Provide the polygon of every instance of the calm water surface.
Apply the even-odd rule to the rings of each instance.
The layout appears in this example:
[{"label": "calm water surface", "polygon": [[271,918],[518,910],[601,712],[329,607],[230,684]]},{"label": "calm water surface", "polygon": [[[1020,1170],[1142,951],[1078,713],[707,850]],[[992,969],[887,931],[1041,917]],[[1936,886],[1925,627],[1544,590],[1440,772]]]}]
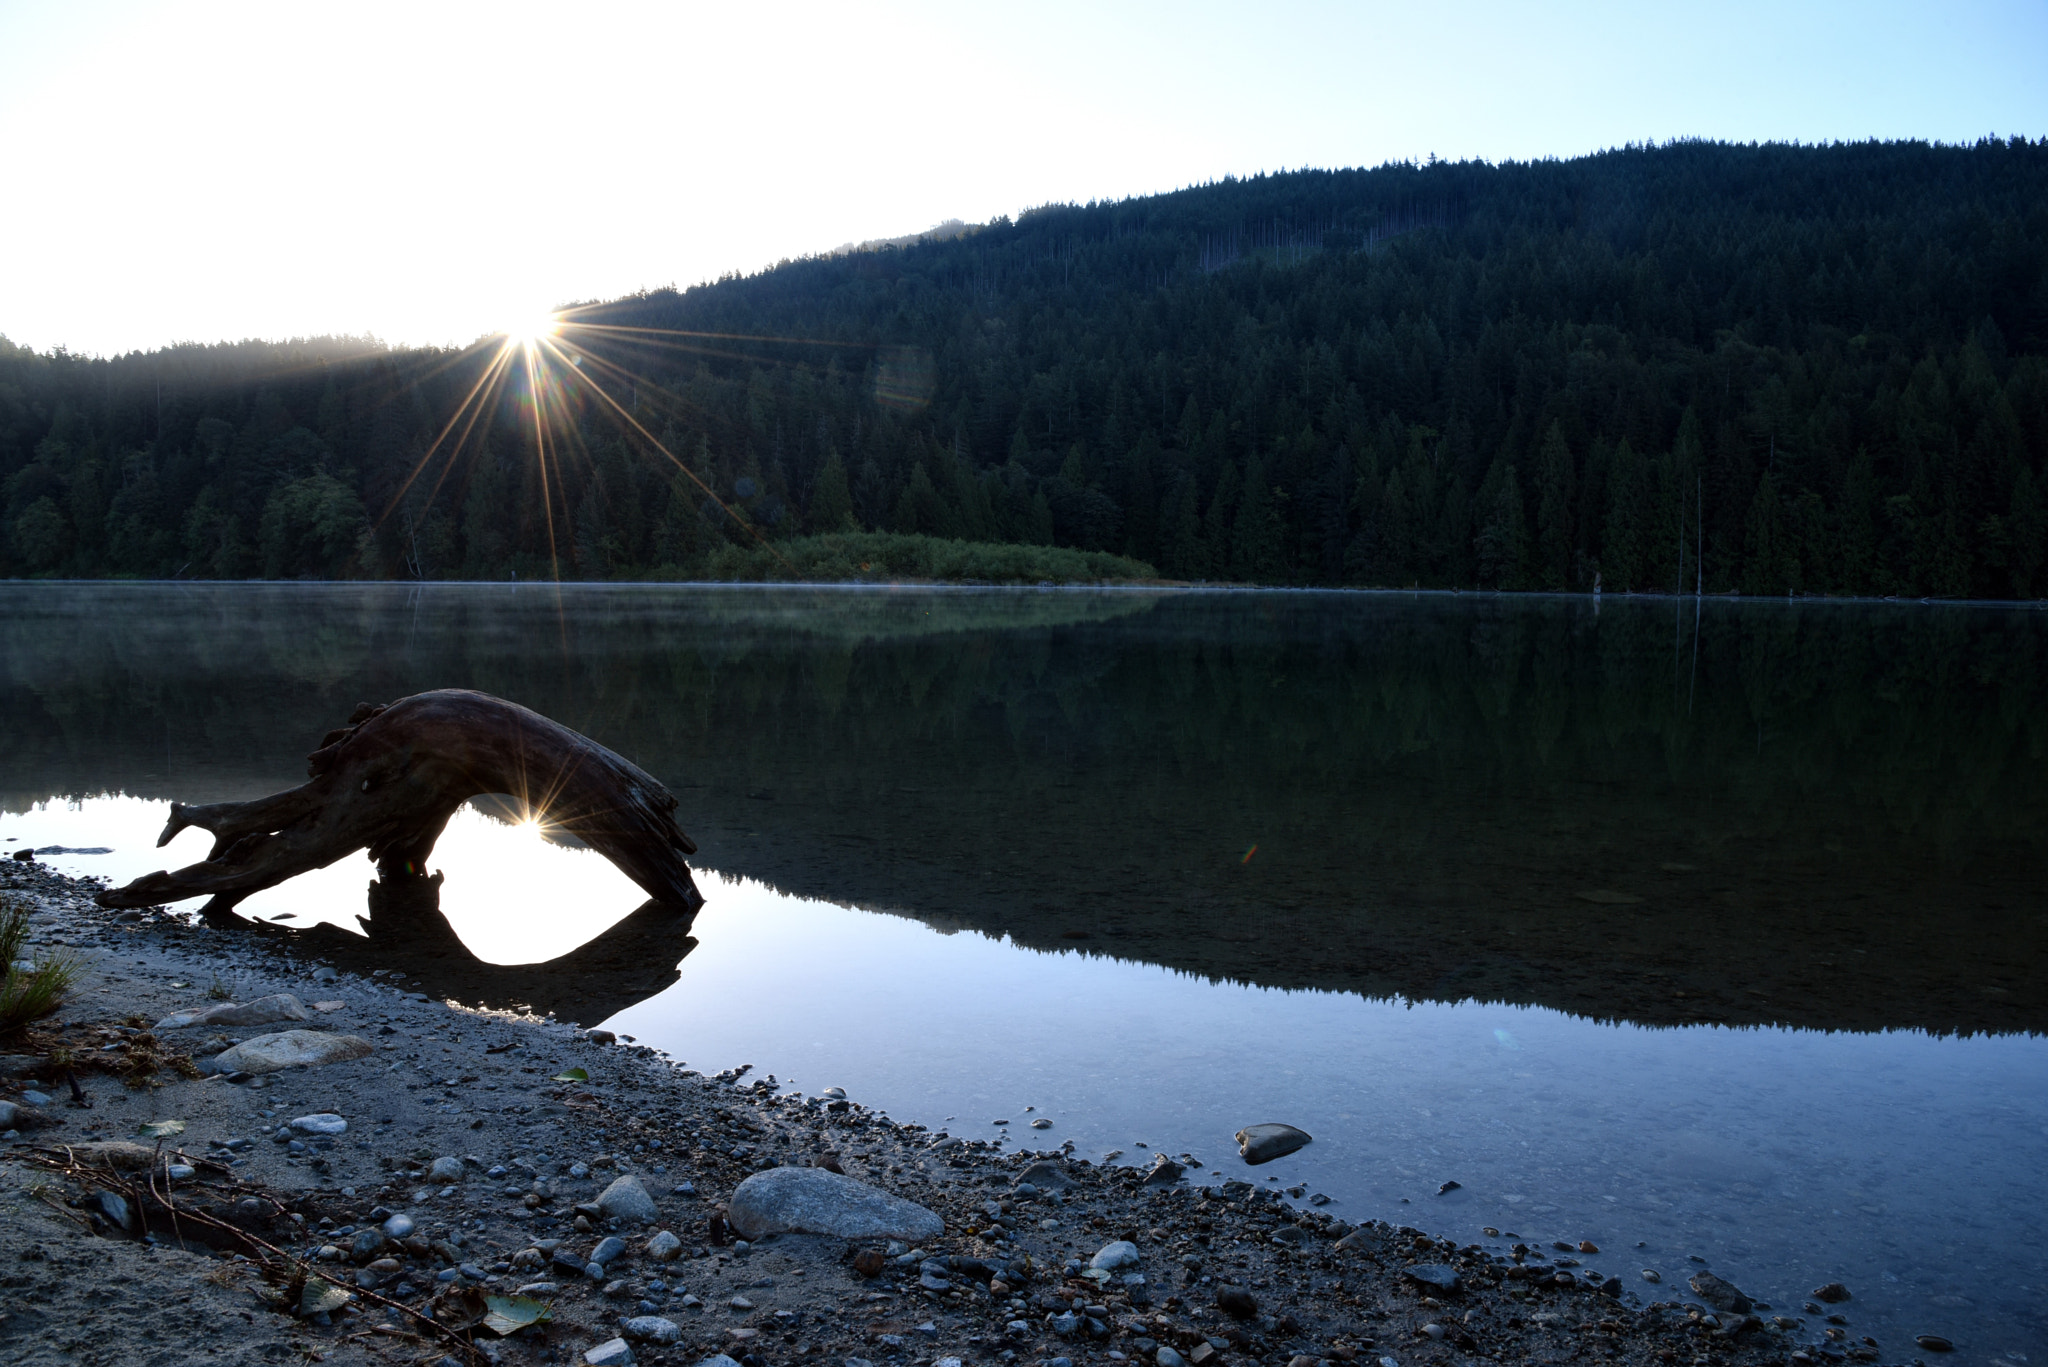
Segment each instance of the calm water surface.
[{"label": "calm water surface", "polygon": [[804,1091],[835,1084],[900,1118],[1136,1162],[1161,1149],[1234,1176],[1232,1130],[1279,1118],[1317,1135],[1308,1150],[1250,1175],[1334,1199],[1333,1210],[1478,1239],[1481,1226],[1600,1244],[1604,1271],[1660,1270],[1671,1295],[1700,1259],[1782,1311],[1827,1279],[1849,1282],[1853,1329],[1908,1357],[1913,1333],[1945,1333],[1967,1361],[2013,1360],[2048,1343],[2048,1269],[2036,1223],[2048,1164],[2048,668],[2048,617],[2032,610],[1335,594],[124,586],[0,586],[0,838],[110,850],[50,862],[119,879],[204,857],[203,833],[152,849],[168,801],[255,797],[299,782],[305,753],[356,704],[456,684],[508,695],[596,736],[676,790],[708,903],[692,924],[652,906],[602,859],[465,811],[436,851],[445,884],[378,888],[355,858],[246,901],[240,910],[340,963],[407,967],[430,991],[615,1027],[708,1071],[749,1063]]}]

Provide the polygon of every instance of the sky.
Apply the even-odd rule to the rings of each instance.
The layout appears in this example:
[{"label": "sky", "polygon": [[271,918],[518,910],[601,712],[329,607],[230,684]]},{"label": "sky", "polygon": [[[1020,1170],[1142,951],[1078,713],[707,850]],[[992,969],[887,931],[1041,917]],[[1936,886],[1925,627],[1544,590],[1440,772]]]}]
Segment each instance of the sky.
[{"label": "sky", "polygon": [[0,332],[20,345],[105,355],[187,341],[367,333],[394,343],[458,343],[532,323],[558,304],[751,271],[848,242],[912,233],[953,217],[976,223],[1044,203],[1116,199],[1263,171],[1425,159],[1562,157],[1671,137],[1801,141],[2048,135],[2048,4],[2042,0],[1645,2],[1119,3],[659,3],[193,3],[0,0],[0,124],[9,193],[0,209]]}]

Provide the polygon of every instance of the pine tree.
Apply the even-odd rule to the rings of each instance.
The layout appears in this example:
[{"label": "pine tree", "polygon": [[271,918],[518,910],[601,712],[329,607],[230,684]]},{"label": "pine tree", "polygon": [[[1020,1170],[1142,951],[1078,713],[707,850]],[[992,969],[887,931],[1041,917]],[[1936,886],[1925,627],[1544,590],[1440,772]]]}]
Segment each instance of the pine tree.
[{"label": "pine tree", "polygon": [[809,505],[806,511],[806,529],[813,533],[856,531],[861,529],[853,511],[852,499],[844,466],[837,448],[828,448],[828,456],[813,484]]},{"label": "pine tree", "polygon": [[1574,460],[1560,423],[1553,423],[1539,453],[1538,558],[1541,587],[1557,592],[1574,586],[1574,553],[1576,546],[1572,516],[1575,499]]},{"label": "pine tree", "polygon": [[1473,542],[1481,587],[1511,591],[1525,586],[1528,551],[1523,501],[1515,466],[1497,458],[1489,469],[1478,499],[1481,524]]}]

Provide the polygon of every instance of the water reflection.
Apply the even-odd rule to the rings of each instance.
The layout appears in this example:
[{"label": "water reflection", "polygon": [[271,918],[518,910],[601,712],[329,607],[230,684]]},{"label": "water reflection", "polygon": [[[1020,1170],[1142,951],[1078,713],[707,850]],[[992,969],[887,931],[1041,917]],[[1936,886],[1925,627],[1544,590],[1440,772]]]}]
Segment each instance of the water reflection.
[{"label": "water reflection", "polygon": [[511,696],[603,741],[670,784],[704,862],[805,896],[891,909],[933,925],[1169,966],[1213,979],[1411,999],[1533,1003],[1599,1019],[1969,1032],[2048,1029],[2048,930],[2041,884],[2048,798],[2048,694],[2040,613],[1872,605],[1674,604],[1351,595],[805,591],[116,585],[0,588],[0,719],[13,743],[2,802],[111,790],[198,802],[268,792],[295,774],[305,749],[358,702],[457,684]]},{"label": "water reflection", "polygon": [[434,998],[502,1010],[520,1010],[588,1024],[607,1019],[663,991],[680,981],[679,964],[698,943],[690,934],[693,913],[651,900],[565,955],[539,963],[497,965],[475,955],[440,909],[442,873],[372,879],[359,935],[322,922],[298,931],[256,922],[257,935],[287,942],[293,954],[316,956],[346,971],[367,974],[381,968],[402,968],[410,985]]}]

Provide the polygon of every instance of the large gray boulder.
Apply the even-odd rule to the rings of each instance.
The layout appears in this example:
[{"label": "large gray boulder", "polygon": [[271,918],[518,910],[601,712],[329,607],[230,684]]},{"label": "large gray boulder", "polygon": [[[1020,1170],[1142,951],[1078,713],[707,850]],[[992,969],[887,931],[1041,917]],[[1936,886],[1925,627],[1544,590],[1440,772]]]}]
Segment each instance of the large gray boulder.
[{"label": "large gray boulder", "polygon": [[823,1168],[779,1167],[755,1174],[741,1183],[728,1202],[727,1222],[742,1236],[752,1240],[772,1233],[797,1232],[848,1238],[894,1238],[914,1242],[937,1237],[945,1230],[942,1218],[925,1207]]},{"label": "large gray boulder", "polygon": [[374,1053],[374,1045],[358,1037],[303,1030],[291,1030],[257,1037],[219,1053],[212,1062],[217,1071],[262,1074],[297,1066],[313,1067],[366,1057]]}]

